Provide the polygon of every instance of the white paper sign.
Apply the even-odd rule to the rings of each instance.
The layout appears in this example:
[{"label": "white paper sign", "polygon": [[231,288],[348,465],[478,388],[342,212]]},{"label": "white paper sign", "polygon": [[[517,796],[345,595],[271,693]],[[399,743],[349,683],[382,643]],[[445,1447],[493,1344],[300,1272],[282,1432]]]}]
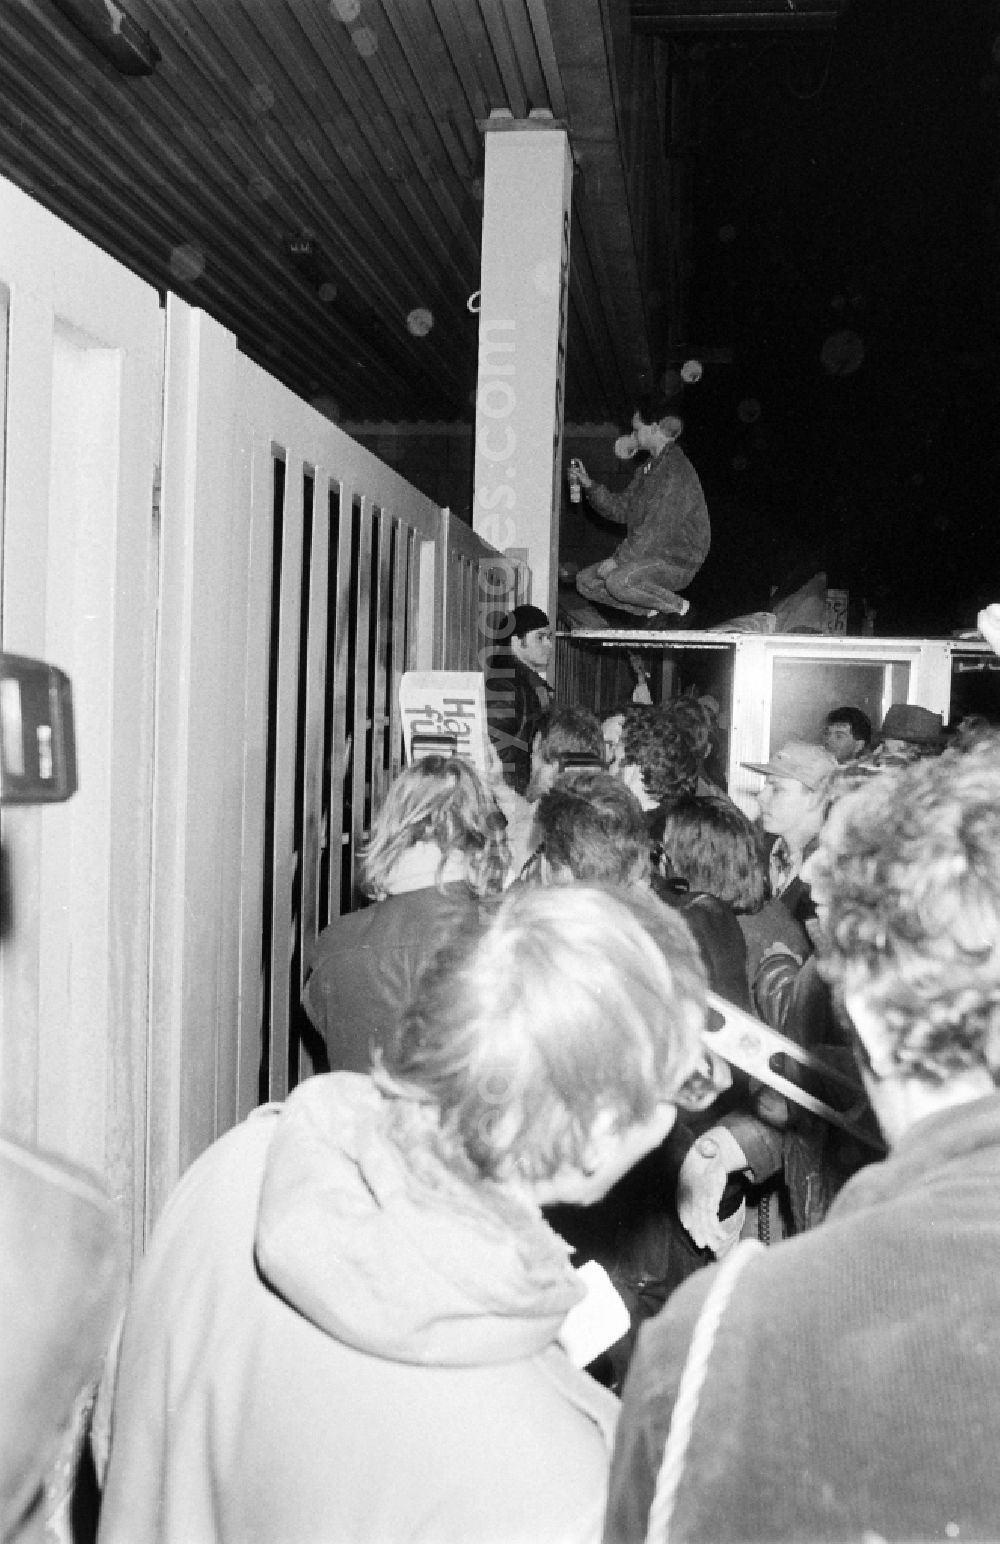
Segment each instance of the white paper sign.
[{"label": "white paper sign", "polygon": [[569,1311],[557,1337],[573,1365],[582,1368],[587,1366],[628,1332],[630,1325],[629,1311],[604,1268],[595,1261],[588,1261],[576,1271],[577,1278],[585,1286],[587,1295]]},{"label": "white paper sign", "polygon": [[421,750],[433,750],[439,740],[441,751],[446,755],[452,747],[457,753],[468,758],[484,777],[488,771],[486,744],[487,729],[484,675],[480,672],[427,671],[404,673],[400,681],[399,697],[403,728],[405,757],[408,764],[414,761],[414,739],[417,741],[417,760]]}]

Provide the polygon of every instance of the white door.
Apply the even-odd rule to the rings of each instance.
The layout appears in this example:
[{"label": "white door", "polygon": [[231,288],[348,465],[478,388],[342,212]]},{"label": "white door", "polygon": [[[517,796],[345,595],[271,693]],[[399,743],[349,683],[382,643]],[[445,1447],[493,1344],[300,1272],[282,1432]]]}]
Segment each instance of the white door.
[{"label": "white door", "polygon": [[400,757],[396,689],[402,669],[431,665],[442,515],[428,499],[239,352],[233,335],[171,295],[167,307],[161,584],[153,866],[149,1188],[153,1217],[179,1175],[206,1145],[263,1098],[280,1098],[309,1067],[295,1017],[315,934],[349,902],[353,843]]},{"label": "white door", "polygon": [[65,669],[73,682],[80,791],[64,806],[9,808],[2,817],[2,842],[9,886],[9,914],[0,950],[0,1124],[92,1167],[107,1178],[120,1201],[123,1225],[133,1243],[141,1237],[144,1206],[149,874],[157,536],[154,504],[162,382],[162,314],[157,292],[0,178],[0,378],[7,386],[0,410],[2,473],[0,480],[0,648],[42,658]]}]

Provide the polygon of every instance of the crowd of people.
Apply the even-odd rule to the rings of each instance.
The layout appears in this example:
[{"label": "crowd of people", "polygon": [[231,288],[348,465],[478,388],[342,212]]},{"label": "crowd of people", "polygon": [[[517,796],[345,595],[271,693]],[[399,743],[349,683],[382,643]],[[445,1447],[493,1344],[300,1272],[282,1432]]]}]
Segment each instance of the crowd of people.
[{"label": "crowd of people", "polygon": [[[190,1168],[167,1207],[138,1275],[106,1394],[113,1412],[100,1532],[103,1544],[350,1540],[532,1541],[988,1540],[1000,1537],[1000,1489],[992,1453],[1000,1341],[993,1287],[1000,1261],[1000,954],[1000,733],[946,737],[939,717],[910,703],[891,707],[876,732],[859,708],[834,708],[817,743],[794,740],[748,768],[762,778],[754,820],[709,775],[715,704],[692,697],[625,705],[602,720],[531,685],[549,632],[545,615],[529,607],[508,619],[514,699],[503,704],[490,776],[458,757],[428,756],[397,776],[373,822],[359,867],[367,903],[321,935],[303,1000],[331,1067],[223,1137]],[[813,1058],[773,1082],[732,1069],[713,1047],[711,1006],[735,1008]],[[567,1328],[580,1315],[594,1318],[583,1355]]]}]

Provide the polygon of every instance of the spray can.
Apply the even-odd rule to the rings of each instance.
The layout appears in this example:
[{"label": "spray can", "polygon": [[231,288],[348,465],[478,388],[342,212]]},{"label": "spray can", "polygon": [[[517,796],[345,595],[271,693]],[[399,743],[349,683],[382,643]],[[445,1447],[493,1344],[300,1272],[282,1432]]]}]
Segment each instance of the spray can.
[{"label": "spray can", "polygon": [[579,504],[581,500],[581,488],[579,480],[579,470],[582,470],[582,464],[579,460],[575,459],[570,461],[569,472],[569,496],[571,504]]}]

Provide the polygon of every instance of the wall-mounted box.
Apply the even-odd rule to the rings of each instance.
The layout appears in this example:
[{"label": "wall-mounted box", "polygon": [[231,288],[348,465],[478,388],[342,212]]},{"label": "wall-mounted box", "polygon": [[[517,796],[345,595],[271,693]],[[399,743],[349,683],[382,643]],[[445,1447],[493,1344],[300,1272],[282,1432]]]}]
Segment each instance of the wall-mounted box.
[{"label": "wall-mounted box", "polygon": [[[952,721],[953,705],[962,712],[981,711],[1000,720],[1000,662],[985,643],[946,638],[920,639],[788,634],[593,629],[557,637],[555,688],[561,701],[590,707],[604,716],[630,702],[634,679],[628,656],[638,654],[649,674],[655,701],[692,689],[713,696],[720,704],[720,744],[710,771],[748,813],[755,814],[759,775],[747,771],[742,763],[767,761],[770,752],[792,739],[819,741],[827,712],[846,704],[862,709],[877,729],[892,702],[918,703]],[[976,678],[983,706],[967,706],[967,681]]]}]

